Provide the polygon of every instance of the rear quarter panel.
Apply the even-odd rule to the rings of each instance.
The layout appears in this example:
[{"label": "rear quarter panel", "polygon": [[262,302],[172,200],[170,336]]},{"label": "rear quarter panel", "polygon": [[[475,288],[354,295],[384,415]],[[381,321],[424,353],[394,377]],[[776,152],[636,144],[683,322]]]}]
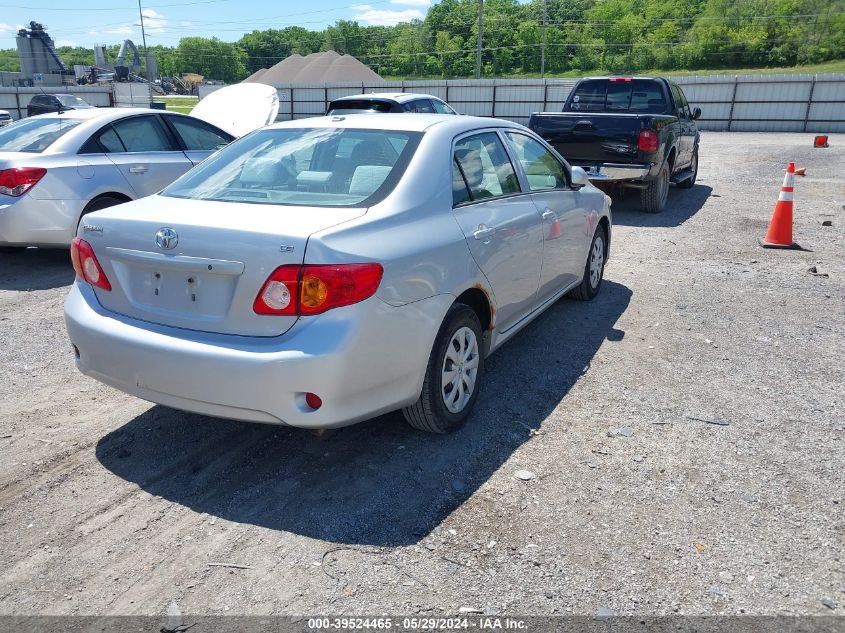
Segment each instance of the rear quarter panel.
[{"label": "rear quarter panel", "polygon": [[384,265],[384,276],[377,292],[378,298],[391,305],[398,306],[441,294],[458,295],[469,287],[478,286],[486,292],[492,305],[494,299],[483,276],[471,256],[463,234],[452,212],[451,173],[451,134],[448,139],[429,133],[423,138],[402,179],[391,194],[361,217],[312,235],[307,246],[305,263],[376,261]]}]

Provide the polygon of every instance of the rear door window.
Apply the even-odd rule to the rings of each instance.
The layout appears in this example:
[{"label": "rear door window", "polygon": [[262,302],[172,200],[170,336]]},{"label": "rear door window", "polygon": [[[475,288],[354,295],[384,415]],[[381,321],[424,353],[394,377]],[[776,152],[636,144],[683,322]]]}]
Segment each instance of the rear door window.
[{"label": "rear door window", "polygon": [[[512,194],[521,192],[518,181],[510,160],[497,134],[493,132],[487,132],[465,137],[456,143],[454,153],[454,164],[466,184],[472,201]],[[455,183],[457,178],[453,173],[453,200],[456,195]]]},{"label": "rear door window", "polygon": [[641,79],[618,80],[614,81],[602,79],[603,80],[587,80],[578,85],[564,108],[564,111],[575,112],[621,112],[644,113],[659,113],[664,112],[667,106],[661,83],[655,80]]},{"label": "rear door window", "polygon": [[437,99],[432,99],[431,102],[436,112],[442,114],[457,114],[456,111],[449,106],[445,103]]},{"label": "rear door window", "polygon": [[676,104],[676,110],[679,117],[689,119],[690,115],[689,107],[685,97],[680,87],[675,84],[671,84],[670,88],[672,92],[673,98]]},{"label": "rear door window", "polygon": [[126,152],[178,151],[178,148],[174,147],[163,126],[156,116],[138,116],[116,122],[112,125]]},{"label": "rear door window", "polygon": [[405,107],[406,111],[417,113],[436,113],[430,99],[417,99],[406,104]]}]

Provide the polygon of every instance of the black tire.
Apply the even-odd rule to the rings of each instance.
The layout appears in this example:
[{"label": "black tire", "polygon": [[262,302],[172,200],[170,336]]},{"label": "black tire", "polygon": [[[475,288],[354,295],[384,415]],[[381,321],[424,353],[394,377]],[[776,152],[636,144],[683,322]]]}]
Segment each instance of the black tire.
[{"label": "black tire", "polygon": [[81,214],[78,225],[81,223],[83,217],[89,213],[111,207],[126,202],[126,200],[110,196],[101,196],[89,202]]},{"label": "black tire", "polygon": [[[574,299],[584,301],[590,301],[597,295],[600,289],[603,278],[604,269],[607,258],[607,235],[604,227],[600,225],[596,230],[589,249],[581,283],[569,292],[568,296]],[[593,282],[592,265],[596,244],[600,239],[601,243],[600,249],[601,253],[601,260],[596,283]]]},{"label": "black tire", "polygon": [[668,163],[664,163],[658,175],[646,188],[641,190],[640,205],[642,210],[651,213],[658,213],[664,211],[668,197],[670,176]]},{"label": "black tire", "polygon": [[[434,343],[427,366],[421,394],[416,403],[402,410],[405,419],[414,428],[427,432],[443,434],[453,431],[463,424],[472,411],[480,390],[484,372],[484,362],[481,325],[477,315],[472,309],[462,303],[456,303],[451,306],[444,319]],[[469,328],[476,337],[477,347],[477,365],[473,390],[468,400],[459,412],[449,411],[444,400],[443,370],[447,362],[447,351],[455,335],[464,327]],[[461,376],[462,385],[467,385]]]},{"label": "black tire", "polygon": [[698,163],[698,148],[696,147],[693,154],[690,166],[692,173],[690,177],[678,183],[677,187],[685,189],[692,188],[695,184],[697,179]]}]

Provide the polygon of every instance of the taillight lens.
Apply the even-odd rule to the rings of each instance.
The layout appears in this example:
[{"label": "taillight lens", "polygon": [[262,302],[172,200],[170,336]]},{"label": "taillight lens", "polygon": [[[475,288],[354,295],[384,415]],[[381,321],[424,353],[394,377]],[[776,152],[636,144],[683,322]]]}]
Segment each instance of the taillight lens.
[{"label": "taillight lens", "polygon": [[76,237],[72,239],[71,250],[71,257],[74,269],[79,278],[94,286],[110,291],[112,288],[89,243],[81,238]]},{"label": "taillight lens", "polygon": [[608,80],[613,83],[621,82],[625,83],[633,81],[633,77],[612,77]]},{"label": "taillight lens", "polygon": [[658,150],[658,134],[653,130],[645,129],[640,132],[638,143],[638,147],[640,151],[649,152]]},{"label": "taillight lens", "polygon": [[279,267],[267,278],[254,302],[253,310],[259,314],[288,315],[312,315],[319,314],[331,309],[357,303],[370,297],[375,293],[382,278],[383,267],[376,263],[359,263],[355,264],[310,265],[297,266],[289,265]]},{"label": "taillight lens", "polygon": [[295,265],[286,265],[278,268],[268,277],[255,300],[253,306],[254,312],[260,314],[283,315],[297,315],[297,290],[301,266]]},{"label": "taillight lens", "polygon": [[18,197],[24,194],[32,187],[45,175],[47,170],[45,168],[25,167],[0,170],[0,194],[4,194],[9,196]]}]

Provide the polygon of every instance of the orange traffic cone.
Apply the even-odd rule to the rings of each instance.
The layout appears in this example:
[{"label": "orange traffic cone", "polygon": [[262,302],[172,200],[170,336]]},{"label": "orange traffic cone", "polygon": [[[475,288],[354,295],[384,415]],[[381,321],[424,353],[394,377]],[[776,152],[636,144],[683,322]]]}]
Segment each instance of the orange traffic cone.
[{"label": "orange traffic cone", "polygon": [[793,240],[792,230],[793,226],[793,196],[795,168],[795,162],[789,162],[779,197],[776,203],[768,231],[764,239],[759,241],[762,247],[769,248],[793,249],[800,248]]}]

